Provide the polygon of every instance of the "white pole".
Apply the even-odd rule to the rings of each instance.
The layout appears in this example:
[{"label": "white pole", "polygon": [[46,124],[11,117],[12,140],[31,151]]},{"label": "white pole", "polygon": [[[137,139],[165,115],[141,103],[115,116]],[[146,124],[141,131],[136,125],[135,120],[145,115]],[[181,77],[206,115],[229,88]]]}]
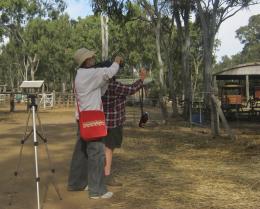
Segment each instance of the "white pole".
[{"label": "white pole", "polygon": [[108,59],[108,48],[109,50],[108,45],[108,39],[109,35],[108,30],[108,16],[105,16],[105,25],[104,29],[105,33],[105,59]]},{"label": "white pole", "polygon": [[102,47],[102,61],[107,60],[108,58],[108,17],[106,16],[102,16],[102,15],[100,16],[101,20],[101,31]]},{"label": "white pole", "polygon": [[32,107],[33,125],[33,132],[34,144],[35,160],[35,165],[36,179],[37,195],[37,205],[38,207],[36,208],[40,209],[40,201],[39,186],[39,182],[40,180],[38,170],[38,157],[37,153],[39,152],[37,152],[38,142],[36,137],[37,131],[36,133],[36,128],[35,111],[35,107],[33,103]]},{"label": "white pole", "polygon": [[102,15],[100,16],[101,22],[101,34],[102,48],[102,61],[106,60],[105,59],[105,47],[104,49],[105,45],[105,41],[104,28],[104,20]]}]

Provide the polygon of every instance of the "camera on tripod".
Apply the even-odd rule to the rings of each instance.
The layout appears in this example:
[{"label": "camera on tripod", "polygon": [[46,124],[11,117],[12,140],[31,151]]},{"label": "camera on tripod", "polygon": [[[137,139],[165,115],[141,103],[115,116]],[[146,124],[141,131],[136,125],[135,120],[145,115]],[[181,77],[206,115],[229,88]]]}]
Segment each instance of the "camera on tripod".
[{"label": "camera on tripod", "polygon": [[30,105],[27,107],[37,106],[36,103],[36,99],[39,92],[43,85],[44,81],[45,80],[37,80],[35,81],[23,81],[19,88],[21,88],[23,93],[27,95],[28,101],[28,103],[30,98]]},{"label": "camera on tripod", "polygon": [[[43,85],[44,81],[43,80],[39,80],[37,81],[23,81],[20,87],[20,88],[24,91],[22,92],[27,94],[28,101],[30,99],[31,103],[30,105],[30,109],[28,112],[28,116],[26,122],[26,126],[24,136],[22,140],[21,141],[21,145],[19,157],[18,162],[16,169],[14,173],[15,177],[17,177],[19,173],[22,154],[24,144],[28,140],[30,136],[33,136],[34,153],[35,161],[35,179],[36,183],[37,201],[37,209],[41,209],[40,194],[40,179],[38,165],[38,147],[39,145],[38,138],[42,140],[45,145],[49,166],[50,171],[54,176],[55,170],[52,166],[48,149],[47,143],[47,139],[43,133],[43,129],[41,125],[41,121],[39,116],[36,110],[37,110],[37,106],[35,101],[39,92],[40,89]],[[60,200],[62,200],[62,199],[57,186],[53,180],[52,179],[52,183]],[[10,198],[9,205],[12,205],[13,200],[15,192],[15,190],[11,193]],[[29,132],[29,124],[30,116],[32,116],[32,128]],[[38,121],[38,127],[39,125],[41,131],[38,131],[36,121]]]}]

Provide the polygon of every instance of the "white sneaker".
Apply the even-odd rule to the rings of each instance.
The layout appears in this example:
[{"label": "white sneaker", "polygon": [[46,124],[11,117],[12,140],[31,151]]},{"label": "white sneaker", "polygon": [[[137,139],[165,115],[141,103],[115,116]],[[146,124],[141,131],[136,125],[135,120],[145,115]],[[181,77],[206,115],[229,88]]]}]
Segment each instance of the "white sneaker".
[{"label": "white sneaker", "polygon": [[88,184],[84,189],[84,191],[88,191]]},{"label": "white sneaker", "polygon": [[89,198],[94,199],[101,199],[99,198],[104,199],[109,199],[113,196],[113,192],[108,192],[106,193],[101,196],[92,196]]},{"label": "white sneaker", "polygon": [[108,192],[104,194],[100,197],[103,199],[108,199],[112,197],[113,196],[113,192]]}]

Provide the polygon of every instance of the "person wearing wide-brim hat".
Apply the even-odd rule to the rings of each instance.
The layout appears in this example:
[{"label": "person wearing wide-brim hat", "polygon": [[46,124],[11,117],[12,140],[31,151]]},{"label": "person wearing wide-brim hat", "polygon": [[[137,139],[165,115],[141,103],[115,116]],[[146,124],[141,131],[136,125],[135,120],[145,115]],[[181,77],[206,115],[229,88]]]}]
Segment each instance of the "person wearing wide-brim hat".
[{"label": "person wearing wide-brim hat", "polygon": [[[112,192],[108,192],[105,184],[104,175],[105,156],[104,151],[104,143],[100,140],[96,140],[87,142],[80,139],[79,132],[78,135],[77,140],[72,157],[68,181],[68,191],[80,191],[88,188],[89,192],[89,197],[93,199],[106,198],[111,198],[113,194]],[[119,64],[123,61],[121,57],[117,56],[110,67],[99,68],[95,68],[95,52],[82,47],[76,51],[74,55],[74,59],[78,67],[75,82],[75,86],[76,98],[78,103],[79,111],[92,110],[99,110],[103,108],[101,98],[103,92],[102,87],[106,86],[107,82],[119,71]],[[76,118],[78,121],[78,114],[76,110]]]}]

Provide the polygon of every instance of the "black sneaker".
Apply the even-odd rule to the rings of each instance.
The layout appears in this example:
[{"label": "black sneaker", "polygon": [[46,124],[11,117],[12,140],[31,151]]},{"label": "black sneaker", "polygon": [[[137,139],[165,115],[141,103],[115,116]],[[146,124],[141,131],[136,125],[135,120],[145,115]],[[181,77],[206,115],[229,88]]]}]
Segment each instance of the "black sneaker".
[{"label": "black sneaker", "polygon": [[74,188],[70,186],[68,186],[67,189],[67,191],[88,191],[88,186],[87,186],[83,188]]}]

